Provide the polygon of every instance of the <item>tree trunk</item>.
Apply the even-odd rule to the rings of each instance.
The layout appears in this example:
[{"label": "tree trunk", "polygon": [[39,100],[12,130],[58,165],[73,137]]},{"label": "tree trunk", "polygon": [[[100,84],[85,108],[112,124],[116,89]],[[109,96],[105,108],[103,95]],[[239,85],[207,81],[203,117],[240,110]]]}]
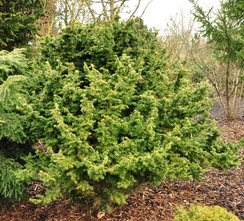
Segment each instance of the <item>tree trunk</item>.
[{"label": "tree trunk", "polygon": [[110,0],[110,20],[113,20],[114,18],[114,9],[115,9],[114,5],[114,3],[115,5],[114,0]]},{"label": "tree trunk", "polygon": [[231,115],[230,102],[229,89],[229,85],[230,69],[230,62],[227,63],[226,76],[226,83],[225,81],[226,85],[226,99],[227,115],[227,120],[231,120]]},{"label": "tree trunk", "polygon": [[65,0],[64,13],[64,20],[65,26],[67,26],[69,22],[68,21],[68,0]]}]

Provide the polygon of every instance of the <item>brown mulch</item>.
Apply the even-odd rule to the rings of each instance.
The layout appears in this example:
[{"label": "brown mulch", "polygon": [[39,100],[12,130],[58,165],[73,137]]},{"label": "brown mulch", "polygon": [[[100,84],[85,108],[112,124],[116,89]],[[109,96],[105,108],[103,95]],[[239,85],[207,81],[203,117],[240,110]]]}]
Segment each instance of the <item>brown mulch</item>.
[{"label": "brown mulch", "polygon": [[[181,205],[187,207],[192,203],[199,203],[207,205],[218,205],[225,208],[233,213],[241,219],[244,219],[244,158],[239,167],[230,169],[225,172],[212,168],[206,173],[202,177],[206,182],[188,181],[182,181],[178,180],[173,182],[167,180],[163,180],[162,184],[156,187],[152,185],[144,185],[139,192],[132,196],[127,200],[128,204],[118,207],[117,210],[110,214],[105,214],[101,211],[93,212],[87,208],[70,201],[64,198],[55,201],[45,206],[34,204],[28,201],[24,203],[20,202],[13,205],[4,214],[0,215],[0,220],[12,221],[44,221],[85,220],[83,221],[98,220],[119,220],[124,221],[129,220],[150,220],[154,221],[159,220],[172,221],[175,207]],[[220,124],[220,129],[222,132],[222,137],[224,141],[239,141],[244,135],[244,121],[239,121],[235,122],[228,122]],[[46,188],[42,186],[41,182],[36,181],[27,189],[32,198],[37,194],[42,194]]]}]

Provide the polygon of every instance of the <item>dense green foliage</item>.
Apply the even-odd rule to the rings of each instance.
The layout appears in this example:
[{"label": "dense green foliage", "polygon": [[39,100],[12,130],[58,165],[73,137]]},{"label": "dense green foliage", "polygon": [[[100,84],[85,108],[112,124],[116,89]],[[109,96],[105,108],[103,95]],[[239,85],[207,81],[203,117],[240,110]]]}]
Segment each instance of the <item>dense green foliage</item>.
[{"label": "dense green foliage", "polygon": [[20,104],[19,96],[24,94],[23,88],[22,86],[26,83],[27,79],[27,74],[26,70],[27,66],[27,60],[24,55],[24,50],[16,49],[11,52],[4,51],[4,50],[0,51],[0,119],[1,127],[0,140],[4,138],[8,138],[9,140],[14,141],[21,143],[21,139],[23,142],[23,128],[25,117],[20,115],[16,111],[16,106]]},{"label": "dense green foliage", "polygon": [[196,205],[192,204],[189,210],[187,210],[183,207],[179,207],[175,214],[174,221],[220,221],[239,221],[239,220],[235,215],[230,212],[229,212],[224,208],[218,206],[210,207],[202,205]]},{"label": "dense green foliage", "polygon": [[23,75],[23,69],[27,68],[27,60],[24,55],[24,51],[26,50],[20,49],[16,49],[10,52],[3,50],[0,51],[0,84],[1,84],[5,81],[6,81],[9,76],[18,75]]},{"label": "dense green foliage", "polygon": [[21,132],[21,139],[23,136],[23,121],[20,121],[20,116],[13,111],[18,103],[18,93],[21,93],[21,82],[27,80],[27,78],[20,74],[24,74],[24,70],[27,66],[27,61],[24,57],[23,50],[16,49],[11,52],[4,51],[0,51],[0,124],[1,128],[0,139],[0,198],[4,198],[4,205],[8,202],[11,203],[16,200],[18,200],[26,198],[26,186],[23,182],[19,183],[16,179],[15,174],[15,170],[23,168],[24,161],[20,159],[22,156],[26,156],[30,151],[30,147],[26,144],[23,145],[19,144],[19,137],[18,132],[22,131]]},{"label": "dense green foliage", "polygon": [[23,184],[25,183],[19,183],[16,179],[15,175],[15,171],[22,168],[22,165],[10,158],[6,158],[1,151],[1,146],[0,148],[0,175],[0,199],[2,195],[4,198],[9,200],[13,202],[13,201],[17,200],[28,199],[26,193],[26,185]]},{"label": "dense green foliage", "polygon": [[0,50],[6,50],[10,51],[17,47],[23,47],[29,43],[34,37],[38,30],[37,20],[43,16],[43,2],[46,0],[1,0],[0,3]]},{"label": "dense green foliage", "polygon": [[[33,63],[32,70],[35,74],[27,83],[25,89],[29,95],[19,99],[20,103],[12,112],[18,114],[20,120],[23,124],[22,136],[18,133],[22,143],[29,142],[34,144],[38,139],[46,145],[46,151],[37,151],[35,155],[26,156],[26,168],[16,173],[18,180],[28,182],[38,177],[51,187],[37,202],[49,203],[53,199],[61,196],[62,191],[80,202],[93,204],[93,206],[105,209],[108,205],[126,203],[126,199],[135,186],[145,182],[161,183],[163,177],[167,177],[171,180],[178,179],[200,179],[200,173],[205,172],[211,165],[223,169],[238,165],[239,157],[235,155],[241,145],[224,144],[217,141],[219,134],[214,122],[210,121],[208,112],[211,102],[208,98],[208,83],[202,82],[193,87],[189,80],[189,72],[180,64],[167,68],[167,59],[164,50],[159,50],[156,34],[149,30],[138,20],[130,20],[126,22],[115,21],[111,22],[105,22],[101,25],[91,24],[84,26],[77,24],[63,29],[59,36],[55,37],[48,36],[41,41],[40,48],[40,59]],[[198,122],[193,119],[199,114],[204,114]]]},{"label": "dense green foliage", "polygon": [[[231,20],[233,20],[237,22],[237,25],[243,25],[244,20],[243,22],[244,9],[243,11],[244,2],[239,0],[226,0],[222,3],[226,10],[227,8],[226,12]],[[243,32],[243,28],[241,31]]]}]

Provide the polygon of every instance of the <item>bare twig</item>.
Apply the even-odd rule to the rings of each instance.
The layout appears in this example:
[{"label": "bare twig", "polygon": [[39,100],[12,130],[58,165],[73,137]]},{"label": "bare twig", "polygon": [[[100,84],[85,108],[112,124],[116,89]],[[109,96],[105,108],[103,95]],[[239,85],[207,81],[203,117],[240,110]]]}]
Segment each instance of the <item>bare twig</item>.
[{"label": "bare twig", "polygon": [[147,9],[150,3],[154,1],[152,0],[146,5],[146,6],[143,11],[143,12],[140,17],[141,19]]}]

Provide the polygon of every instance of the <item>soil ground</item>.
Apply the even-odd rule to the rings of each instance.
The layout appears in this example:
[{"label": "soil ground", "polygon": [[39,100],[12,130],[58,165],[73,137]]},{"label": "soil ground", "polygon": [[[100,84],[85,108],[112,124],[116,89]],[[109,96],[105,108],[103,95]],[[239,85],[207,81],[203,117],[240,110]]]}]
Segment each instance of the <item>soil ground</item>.
[{"label": "soil ground", "polygon": [[[0,215],[0,220],[7,221],[57,221],[72,220],[93,221],[100,220],[105,221],[109,220],[114,221],[135,221],[150,220],[155,221],[159,220],[167,221],[171,221],[176,207],[180,205],[187,207],[192,203],[199,203],[207,205],[218,205],[225,208],[237,216],[244,221],[244,157],[239,167],[230,169],[224,172],[218,170],[213,168],[209,169],[208,173],[202,175],[204,182],[191,181],[183,181],[177,180],[171,183],[166,179],[162,181],[161,185],[156,187],[147,183],[135,194],[130,197],[127,201],[128,205],[123,205],[119,207],[112,214],[106,214],[101,211],[92,211],[85,207],[77,204],[65,198],[57,200],[45,206],[41,205],[37,205],[30,202],[18,202],[13,205],[6,211]],[[239,141],[244,135],[244,121],[240,120],[235,122],[226,122],[218,118],[219,122],[219,126],[222,133],[222,137],[224,141]],[[30,186],[28,190],[31,197],[43,193],[45,189],[40,182],[36,181]],[[213,119],[215,115],[221,116],[220,110],[216,104],[216,108],[212,107],[211,114]],[[244,155],[242,150],[240,154]]]}]

